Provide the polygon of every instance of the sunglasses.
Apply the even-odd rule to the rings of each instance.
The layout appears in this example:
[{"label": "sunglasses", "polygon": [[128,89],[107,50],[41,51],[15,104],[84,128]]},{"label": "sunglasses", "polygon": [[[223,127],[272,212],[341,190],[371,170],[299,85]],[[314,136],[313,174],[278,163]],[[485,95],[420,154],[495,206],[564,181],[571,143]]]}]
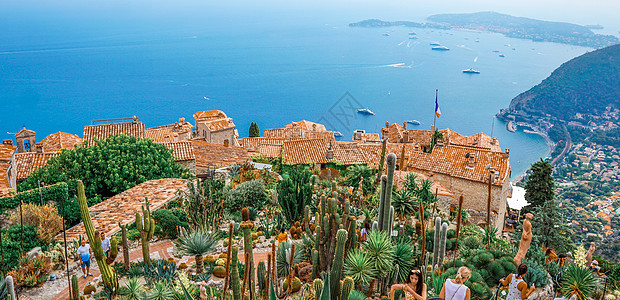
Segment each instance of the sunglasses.
[{"label": "sunglasses", "polygon": [[421,273],[420,270],[412,270],[411,272],[415,274],[417,274]]}]

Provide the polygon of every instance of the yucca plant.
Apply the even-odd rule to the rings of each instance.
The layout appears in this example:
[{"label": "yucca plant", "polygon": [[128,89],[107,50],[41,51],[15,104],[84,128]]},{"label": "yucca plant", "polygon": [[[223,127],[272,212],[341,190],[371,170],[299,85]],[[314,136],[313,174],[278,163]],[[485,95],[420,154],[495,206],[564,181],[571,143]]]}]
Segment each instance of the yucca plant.
[{"label": "yucca plant", "polygon": [[486,245],[488,249],[497,239],[497,235],[498,229],[494,226],[490,225],[484,227],[484,232],[483,236],[484,236],[483,240],[485,245]]},{"label": "yucca plant", "polygon": [[393,269],[394,253],[395,248],[390,238],[386,232],[378,231],[377,230],[369,232],[367,241],[362,245],[362,249],[367,252],[374,264],[376,272],[376,279],[384,276]]},{"label": "yucca plant", "polygon": [[8,292],[6,284],[5,277],[4,276],[0,276],[0,299],[8,299]]},{"label": "yucca plant", "polygon": [[357,284],[368,284],[374,278],[376,278],[376,272],[374,263],[368,253],[364,251],[358,249],[354,249],[348,253],[344,266],[344,272],[346,276],[352,277]]},{"label": "yucca plant", "polygon": [[[279,245],[276,255],[276,268],[278,276],[288,276],[290,267],[289,266],[291,251],[291,244],[287,242],[284,242]],[[293,266],[303,261],[304,251],[303,247],[296,245],[295,250],[295,256],[293,262]]]},{"label": "yucca plant", "polygon": [[583,300],[587,299],[595,292],[598,287],[598,280],[595,276],[592,271],[587,268],[571,263],[566,268],[562,276],[562,293],[564,297],[568,299],[574,295],[576,295],[578,300]]},{"label": "yucca plant", "polygon": [[126,282],[125,286],[120,289],[119,293],[122,297],[122,299],[127,300],[142,300],[145,296],[145,289],[142,283],[136,278],[131,278]]},{"label": "yucca plant", "polygon": [[177,250],[183,254],[189,256],[194,256],[196,263],[196,273],[200,274],[204,271],[203,256],[212,251],[218,245],[220,238],[219,232],[210,232],[201,228],[196,230],[192,229],[188,231],[182,231],[175,243]]},{"label": "yucca plant", "polygon": [[357,290],[352,290],[349,296],[349,300],[366,300],[366,296],[361,292]]},{"label": "yucca plant", "polygon": [[402,239],[396,243],[394,254],[394,264],[399,266],[398,270],[397,279],[398,282],[406,282],[409,273],[414,266],[414,261],[416,259],[413,246],[406,240]]},{"label": "yucca plant", "polygon": [[392,197],[392,205],[394,208],[395,212],[399,217],[401,221],[405,218],[404,217],[415,212],[416,207],[417,207],[413,197],[412,193],[407,190],[403,188],[399,191],[394,190]]},{"label": "yucca plant", "polygon": [[173,291],[170,287],[166,281],[158,281],[153,286],[148,294],[148,299],[151,300],[170,300],[174,299],[175,296]]}]

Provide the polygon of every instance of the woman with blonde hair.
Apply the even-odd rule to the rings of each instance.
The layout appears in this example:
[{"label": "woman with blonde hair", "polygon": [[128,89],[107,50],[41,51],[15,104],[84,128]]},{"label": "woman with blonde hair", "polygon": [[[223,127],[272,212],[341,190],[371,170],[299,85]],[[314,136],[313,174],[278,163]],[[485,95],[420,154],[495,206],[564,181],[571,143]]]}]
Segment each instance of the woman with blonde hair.
[{"label": "woman with blonde hair", "polygon": [[450,300],[470,300],[470,291],[468,287],[463,284],[471,277],[471,271],[467,267],[463,266],[458,269],[455,279],[447,279],[443,286],[439,296],[441,299]]}]

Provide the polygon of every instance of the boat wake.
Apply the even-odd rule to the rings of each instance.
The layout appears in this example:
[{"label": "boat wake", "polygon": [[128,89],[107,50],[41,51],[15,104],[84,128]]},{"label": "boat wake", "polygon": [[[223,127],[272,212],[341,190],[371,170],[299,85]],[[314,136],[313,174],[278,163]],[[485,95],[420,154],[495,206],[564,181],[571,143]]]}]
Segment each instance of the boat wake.
[{"label": "boat wake", "polygon": [[472,49],[464,45],[457,45],[457,47],[462,48],[469,50],[473,50]]},{"label": "boat wake", "polygon": [[406,41],[402,41],[399,43],[398,44],[397,46],[400,46]]},{"label": "boat wake", "polygon": [[477,62],[478,58],[478,56],[476,56],[473,61],[476,62]]},{"label": "boat wake", "polygon": [[407,65],[403,62],[401,63],[391,64],[379,66],[380,67],[386,67],[403,68],[412,68],[413,64],[413,61],[411,64]]}]

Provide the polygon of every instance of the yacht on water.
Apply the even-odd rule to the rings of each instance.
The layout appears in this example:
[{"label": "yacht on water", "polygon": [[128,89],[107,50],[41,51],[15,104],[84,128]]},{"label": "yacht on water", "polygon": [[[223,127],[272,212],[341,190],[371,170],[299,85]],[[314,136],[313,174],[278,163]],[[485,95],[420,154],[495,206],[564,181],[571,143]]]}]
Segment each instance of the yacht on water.
[{"label": "yacht on water", "polygon": [[410,34],[408,35],[416,35],[416,33],[412,31],[408,33]]},{"label": "yacht on water", "polygon": [[439,45],[441,46],[436,46],[432,47],[432,50],[443,51],[447,51],[451,50],[447,47],[443,46]]},{"label": "yacht on water", "polygon": [[431,44],[429,45],[434,46],[441,46],[441,44],[437,42],[434,41],[429,43]]},{"label": "yacht on water", "polygon": [[505,55],[503,54],[499,54],[499,57],[505,57]]},{"label": "yacht on water", "polygon": [[334,131],[334,133],[333,131],[334,137],[342,137],[343,135],[342,133],[338,131]]},{"label": "yacht on water", "polygon": [[390,34],[388,33],[384,33],[383,36],[390,36]]},{"label": "yacht on water", "polygon": [[469,68],[469,69],[462,70],[463,73],[472,74],[480,74],[480,71],[472,69],[473,68]]},{"label": "yacht on water", "polygon": [[409,123],[413,125],[421,125],[421,122],[417,120],[407,120],[407,123]]},{"label": "yacht on water", "polygon": [[362,108],[364,109],[357,109],[357,112],[361,114],[370,115],[375,115],[375,113],[371,111],[371,110],[367,108]]}]

